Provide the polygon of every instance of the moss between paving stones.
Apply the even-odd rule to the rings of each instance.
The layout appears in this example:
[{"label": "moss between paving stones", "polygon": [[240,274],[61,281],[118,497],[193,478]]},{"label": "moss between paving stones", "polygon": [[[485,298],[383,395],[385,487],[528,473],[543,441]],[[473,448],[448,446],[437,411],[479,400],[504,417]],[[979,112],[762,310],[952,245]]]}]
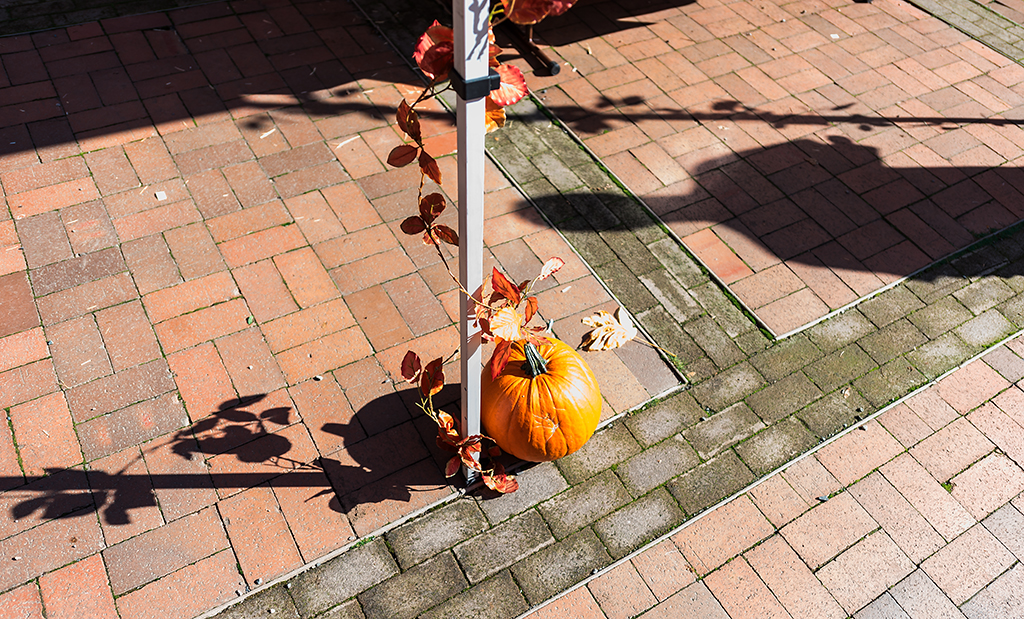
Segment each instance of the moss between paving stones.
[{"label": "moss between paving stones", "polygon": [[557,539],[561,539],[579,530],[607,514],[627,504],[633,500],[616,474],[610,470],[606,470],[542,504],[538,508]]}]

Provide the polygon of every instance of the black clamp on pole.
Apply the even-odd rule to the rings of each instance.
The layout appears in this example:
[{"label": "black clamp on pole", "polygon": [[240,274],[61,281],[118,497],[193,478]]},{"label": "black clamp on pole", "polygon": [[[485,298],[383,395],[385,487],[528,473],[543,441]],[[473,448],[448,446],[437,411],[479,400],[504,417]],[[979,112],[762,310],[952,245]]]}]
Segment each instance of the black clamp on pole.
[{"label": "black clamp on pole", "polygon": [[449,70],[449,77],[451,86],[458,96],[465,101],[473,101],[484,98],[491,92],[500,88],[500,75],[492,68],[487,76],[473,79],[467,81],[454,69]]}]

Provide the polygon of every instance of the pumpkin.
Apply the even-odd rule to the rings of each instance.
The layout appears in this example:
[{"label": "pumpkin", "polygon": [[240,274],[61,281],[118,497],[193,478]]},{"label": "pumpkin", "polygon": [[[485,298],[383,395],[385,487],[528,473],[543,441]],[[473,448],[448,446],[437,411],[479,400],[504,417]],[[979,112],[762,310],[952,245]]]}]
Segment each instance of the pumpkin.
[{"label": "pumpkin", "polygon": [[492,380],[489,368],[484,368],[481,390],[481,421],[485,434],[493,438],[500,448],[522,460],[538,462],[554,460],[575,452],[590,439],[601,417],[602,402],[596,378],[583,359],[573,348],[555,338],[548,338],[548,343],[537,346],[531,343],[513,342],[508,363],[496,379]]}]

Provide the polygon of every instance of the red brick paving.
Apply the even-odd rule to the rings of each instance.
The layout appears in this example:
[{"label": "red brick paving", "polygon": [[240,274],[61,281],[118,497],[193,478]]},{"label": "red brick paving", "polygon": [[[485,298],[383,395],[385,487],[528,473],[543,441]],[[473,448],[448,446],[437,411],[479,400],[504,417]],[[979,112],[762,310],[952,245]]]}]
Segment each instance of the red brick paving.
[{"label": "red brick paving", "polygon": [[[457,291],[432,250],[402,234],[397,225],[415,209],[415,169],[393,170],[383,162],[400,137],[389,121],[400,98],[416,94],[416,77],[373,34],[352,4],[298,0],[265,12],[264,3],[224,4],[98,22],[34,35],[0,39],[0,128],[5,154],[0,157],[0,407],[8,409],[10,424],[0,424],[0,614],[60,617],[192,617],[456,492],[437,468],[432,437],[405,383],[392,383],[406,349],[447,357],[456,346]],[[576,333],[576,325],[560,325],[609,302],[607,293],[562,239],[488,162],[488,248],[518,277],[527,277],[553,254],[568,264],[541,293],[543,317],[558,320],[558,332]],[[621,412],[653,397],[634,374],[658,358],[647,349],[594,362],[599,379],[610,388],[606,412]],[[434,103],[422,126],[445,177],[444,191],[457,186],[452,120]],[[655,149],[648,149],[666,181],[681,176],[681,167]],[[458,364],[447,372],[457,382]]]},{"label": "red brick paving", "polygon": [[[905,433],[907,415],[916,414],[905,404],[898,404],[764,481],[653,545],[640,550],[571,593],[527,615],[530,619],[553,616],[554,612],[583,604],[590,616],[609,619],[639,613],[646,617],[780,617],[807,618],[861,616],[961,616],[956,606],[975,617],[979,603],[998,616],[1015,616],[1012,567],[1020,560],[1019,534],[1024,486],[1024,451],[1000,452],[1007,440],[1019,445],[1024,428],[995,405],[999,401],[1012,408],[1020,389],[1012,386],[990,393],[971,414],[955,414],[913,433],[924,447],[939,441],[950,460],[964,464],[945,489],[945,472],[933,473],[918,459],[928,452],[901,446],[889,432]],[[926,402],[933,411],[954,386],[991,371],[984,359],[976,360],[909,399]],[[977,435],[987,441],[988,449],[979,452]],[[828,469],[837,472],[842,482],[829,481]],[[607,595],[606,588],[616,585],[620,596]],[[797,487],[821,498],[798,496]],[[956,429],[968,424],[971,433]]]},{"label": "red brick paving", "polygon": [[[902,0],[855,5],[839,0],[813,4],[800,0],[774,0],[753,4],[739,0],[711,0],[640,7],[610,0],[585,5],[536,27],[565,68],[556,78],[527,74],[528,83],[626,185],[636,192],[706,265],[776,335],[788,334],[1016,221],[1024,215],[1016,191],[989,179],[995,169],[1012,172],[1024,140],[1022,129],[1002,116],[1024,102],[1024,78],[1012,62]],[[575,114],[577,106],[600,113]]]}]

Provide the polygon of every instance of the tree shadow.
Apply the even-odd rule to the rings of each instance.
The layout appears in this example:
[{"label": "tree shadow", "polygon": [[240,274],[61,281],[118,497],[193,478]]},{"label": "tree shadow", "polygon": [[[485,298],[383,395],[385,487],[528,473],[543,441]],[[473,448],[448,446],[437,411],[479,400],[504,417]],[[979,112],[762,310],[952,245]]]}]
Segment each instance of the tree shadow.
[{"label": "tree shadow", "polygon": [[[0,509],[7,510],[12,522],[0,523],[0,538],[47,520],[82,517],[96,512],[105,525],[127,525],[133,523],[133,511],[158,507],[158,493],[163,489],[208,491],[212,486],[226,495],[259,485],[320,489],[313,498],[331,494],[330,509],[352,516],[354,511],[374,503],[411,503],[417,493],[464,485],[461,475],[447,481],[440,472],[449,455],[435,445],[436,426],[422,414],[412,418],[406,406],[415,391],[411,389],[377,398],[343,421],[305,425],[291,407],[265,405],[267,394],[258,394],[222,403],[214,413],[160,441],[179,459],[190,462],[200,458],[210,469],[205,473],[166,473],[136,468],[143,461],[137,456],[117,471],[87,470],[80,467],[46,469],[45,474],[24,479],[0,478],[0,487],[10,488],[0,495]],[[297,457],[309,442],[309,433],[342,439],[343,448],[310,458]],[[451,404],[459,397],[458,385],[448,385],[437,400],[454,413]]]}]

